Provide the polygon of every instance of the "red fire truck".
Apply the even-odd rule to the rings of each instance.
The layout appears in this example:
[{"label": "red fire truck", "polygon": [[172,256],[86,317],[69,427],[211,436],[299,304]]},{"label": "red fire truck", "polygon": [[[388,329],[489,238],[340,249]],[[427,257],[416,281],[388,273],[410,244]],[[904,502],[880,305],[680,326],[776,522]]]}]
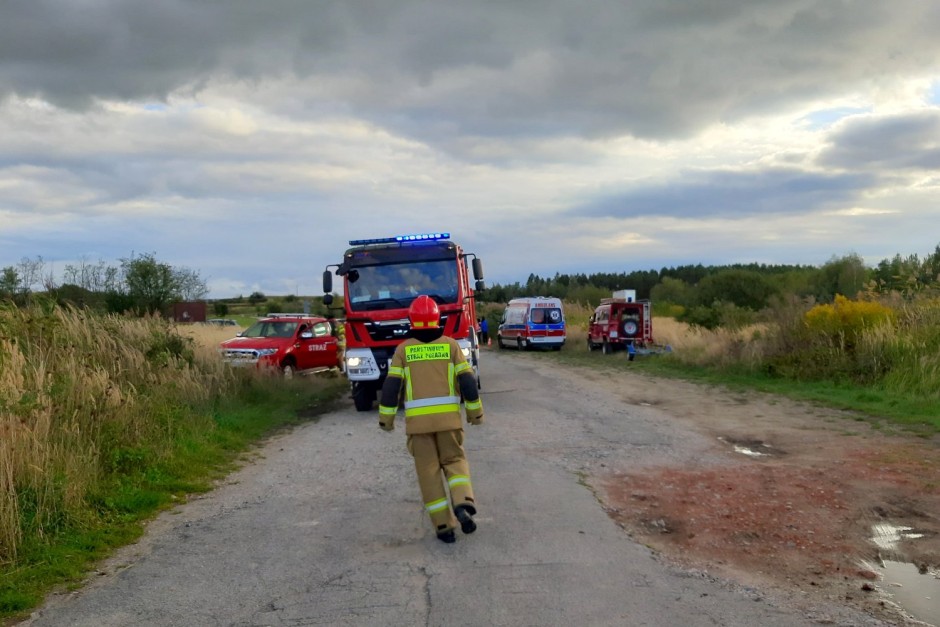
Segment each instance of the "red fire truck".
[{"label": "red fire truck", "polygon": [[[450,233],[426,233],[374,239],[351,240],[341,264],[328,266],[323,276],[324,304],[332,304],[333,274],[343,277],[344,296],[345,371],[351,383],[352,395],[356,409],[363,412],[371,409],[383,384],[394,350],[409,333],[408,308],[415,297],[422,294],[430,296],[439,306],[444,333],[457,340],[475,371],[479,387],[479,347],[477,342],[474,291],[484,289],[482,261],[473,253],[466,253],[450,239]],[[471,258],[475,285],[471,286],[467,263]]]}]

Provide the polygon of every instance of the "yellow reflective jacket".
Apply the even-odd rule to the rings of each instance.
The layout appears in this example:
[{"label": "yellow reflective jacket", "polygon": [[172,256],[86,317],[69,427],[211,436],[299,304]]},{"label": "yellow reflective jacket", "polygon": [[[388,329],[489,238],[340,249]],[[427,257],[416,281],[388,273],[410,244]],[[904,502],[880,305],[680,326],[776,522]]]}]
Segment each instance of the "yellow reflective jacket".
[{"label": "yellow reflective jacket", "polygon": [[380,423],[392,426],[403,396],[407,434],[429,433],[463,428],[459,403],[464,402],[468,421],[479,424],[484,414],[472,368],[465,358],[458,344],[453,338],[442,336],[430,342],[422,342],[415,338],[408,338],[396,348],[382,391],[379,407]]}]

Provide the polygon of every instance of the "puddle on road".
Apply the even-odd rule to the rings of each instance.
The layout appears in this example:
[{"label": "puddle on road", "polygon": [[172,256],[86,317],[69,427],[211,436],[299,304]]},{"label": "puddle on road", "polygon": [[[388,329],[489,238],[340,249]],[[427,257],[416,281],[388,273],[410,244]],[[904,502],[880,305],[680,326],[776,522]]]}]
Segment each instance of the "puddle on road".
[{"label": "puddle on road", "polygon": [[733,446],[734,451],[748,456],[755,457],[764,457],[770,454],[760,452],[738,445]]},{"label": "puddle on road", "polygon": [[899,542],[903,539],[915,539],[922,538],[923,534],[917,533],[913,528],[893,525],[886,523],[872,525],[872,541],[880,548],[890,551],[897,550]]},{"label": "puddle on road", "polygon": [[750,440],[738,440],[719,436],[718,440],[731,445],[735,452],[749,457],[756,458],[769,457],[774,455],[773,447],[763,442]]},{"label": "puddle on road", "polygon": [[[877,564],[865,563],[867,567],[882,577],[881,593],[912,618],[930,625],[940,625],[940,571],[917,567],[914,563],[892,560],[884,560]],[[872,541],[883,550],[897,552],[900,541],[924,537],[912,528],[884,523],[872,526]]]}]

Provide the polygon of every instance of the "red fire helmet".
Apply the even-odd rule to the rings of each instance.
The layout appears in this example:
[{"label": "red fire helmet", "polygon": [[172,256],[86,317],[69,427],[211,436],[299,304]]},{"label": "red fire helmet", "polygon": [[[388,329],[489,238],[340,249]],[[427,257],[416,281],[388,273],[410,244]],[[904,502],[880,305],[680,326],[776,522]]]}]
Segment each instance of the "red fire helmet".
[{"label": "red fire helmet", "polygon": [[426,295],[421,295],[414,299],[410,306],[408,315],[412,328],[431,328],[438,327],[440,318],[439,308],[434,300],[430,297]]}]

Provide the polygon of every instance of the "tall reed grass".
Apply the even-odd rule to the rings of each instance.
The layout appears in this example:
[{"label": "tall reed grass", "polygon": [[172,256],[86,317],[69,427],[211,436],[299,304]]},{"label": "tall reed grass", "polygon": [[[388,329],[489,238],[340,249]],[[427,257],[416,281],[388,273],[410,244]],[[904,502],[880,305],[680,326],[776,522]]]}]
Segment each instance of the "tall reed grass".
[{"label": "tall reed grass", "polygon": [[47,305],[22,309],[0,303],[0,563],[12,563],[24,538],[42,538],[64,527],[77,525],[101,515],[108,505],[99,498],[103,487],[115,474],[130,473],[160,458],[183,432],[214,429],[210,409],[213,401],[236,385],[235,375],[224,368],[216,354],[194,348],[194,342],[180,335],[166,320],[103,317]]}]

